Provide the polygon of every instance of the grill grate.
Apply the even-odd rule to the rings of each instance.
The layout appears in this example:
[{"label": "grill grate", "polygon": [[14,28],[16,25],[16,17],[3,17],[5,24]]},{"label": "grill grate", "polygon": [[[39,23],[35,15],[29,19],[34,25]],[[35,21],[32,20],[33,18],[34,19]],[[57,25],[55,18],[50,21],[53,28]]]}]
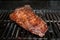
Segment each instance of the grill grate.
[{"label": "grill grate", "polygon": [[56,15],[59,13],[45,13],[45,16],[44,17],[46,22],[60,22],[60,16],[59,18],[60,15]]},{"label": "grill grate", "polygon": [[[2,38],[2,39],[8,39],[8,38],[17,38],[19,32],[19,28],[15,26],[17,26],[16,24],[10,22],[1,22],[3,25],[1,25],[1,28],[3,30],[3,28],[5,29],[4,31],[0,31],[0,34],[2,32],[2,35],[0,36],[0,38]],[[4,27],[5,27],[5,28]]]},{"label": "grill grate", "polygon": [[[19,25],[16,24],[16,23],[9,20],[9,17],[8,16],[9,16],[9,12],[2,12],[2,13],[0,13],[0,39],[8,39],[8,40],[10,39],[10,40],[15,39],[15,40],[19,40],[20,38],[21,40],[48,40],[50,39],[53,40],[53,39],[56,40],[57,38],[60,38],[60,14],[58,13],[57,14],[53,12],[53,13],[50,13],[50,12],[49,13],[44,13],[44,15],[42,17],[46,22],[48,26],[49,29],[46,34],[43,38],[39,37],[39,36],[35,35],[23,29],[23,28],[19,27]],[[38,12],[37,15],[40,16]],[[55,38],[56,38],[56,39]]]},{"label": "grill grate", "polygon": [[[32,34],[29,32],[25,30],[17,25],[15,24],[17,23],[9,22],[1,22],[0,24],[1,26],[0,31],[0,38],[3,39],[41,39],[41,38],[39,36]],[[50,38],[48,39],[53,38],[60,38],[59,34],[60,36],[60,29],[57,28],[60,27],[60,25],[59,27],[60,23],[59,25],[60,21],[59,23],[57,22],[47,22],[49,30],[48,31],[44,37],[42,39],[44,39]],[[4,25],[1,25],[2,23]],[[58,25],[57,26],[57,24],[58,24]]]}]

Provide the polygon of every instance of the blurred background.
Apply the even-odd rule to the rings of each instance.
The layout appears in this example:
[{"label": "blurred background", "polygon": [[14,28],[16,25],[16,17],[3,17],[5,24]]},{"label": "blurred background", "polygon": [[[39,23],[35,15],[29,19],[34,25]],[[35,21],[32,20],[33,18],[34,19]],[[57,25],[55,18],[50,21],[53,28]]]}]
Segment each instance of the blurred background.
[{"label": "blurred background", "polygon": [[8,0],[10,1],[7,0],[3,1],[5,0],[0,0],[0,9],[15,9],[16,7],[20,7],[26,4],[32,5],[30,6],[34,9],[38,8],[36,9],[52,9],[56,10],[54,9],[59,10],[60,8],[60,1],[59,0],[53,1],[55,0],[42,0],[44,1],[38,0],[19,0],[21,1],[17,0]]}]

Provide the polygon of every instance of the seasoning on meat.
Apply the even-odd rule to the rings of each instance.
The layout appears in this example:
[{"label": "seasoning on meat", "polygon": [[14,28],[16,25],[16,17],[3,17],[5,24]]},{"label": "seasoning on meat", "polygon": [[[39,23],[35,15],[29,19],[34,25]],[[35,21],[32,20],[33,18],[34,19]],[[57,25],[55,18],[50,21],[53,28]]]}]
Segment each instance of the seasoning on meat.
[{"label": "seasoning on meat", "polygon": [[19,25],[26,30],[30,31],[31,33],[41,36],[39,37],[43,37],[47,31],[48,29],[47,24],[43,21],[41,17],[38,17],[29,5],[26,5],[20,8],[14,9],[16,10],[12,13],[11,13],[9,17],[10,17],[10,19],[14,21]]}]

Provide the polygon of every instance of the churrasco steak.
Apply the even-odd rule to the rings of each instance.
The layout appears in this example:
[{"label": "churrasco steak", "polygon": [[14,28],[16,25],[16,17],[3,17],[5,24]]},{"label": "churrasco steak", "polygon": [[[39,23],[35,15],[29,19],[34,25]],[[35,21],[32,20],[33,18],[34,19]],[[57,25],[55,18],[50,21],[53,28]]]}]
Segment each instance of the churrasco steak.
[{"label": "churrasco steak", "polygon": [[48,29],[47,24],[43,21],[41,17],[38,17],[29,5],[25,5],[25,6],[18,8],[15,9],[14,12],[13,12],[9,15],[10,19],[14,21],[19,25],[26,30],[30,31],[30,32],[39,36],[42,37],[44,36]]}]

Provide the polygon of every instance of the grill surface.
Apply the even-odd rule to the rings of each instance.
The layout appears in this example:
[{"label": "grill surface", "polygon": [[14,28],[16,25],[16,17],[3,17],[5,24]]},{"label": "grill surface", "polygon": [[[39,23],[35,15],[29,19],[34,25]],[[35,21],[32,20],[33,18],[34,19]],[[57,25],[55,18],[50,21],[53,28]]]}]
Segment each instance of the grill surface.
[{"label": "grill surface", "polygon": [[2,11],[0,14],[0,39],[9,39],[7,40],[11,39],[9,40],[15,39],[15,40],[19,39],[24,40],[34,40],[32,39],[37,40],[37,39],[40,40],[51,40],[49,39],[54,40],[52,39],[56,40],[59,40],[60,36],[60,13],[52,12],[45,12],[42,16],[40,13],[42,12],[36,12],[37,15],[42,17],[46,22],[47,24],[49,29],[44,37],[42,38],[29,32],[29,31],[24,30],[23,28],[19,27],[19,25],[18,25],[14,22],[10,21],[9,17],[9,13],[11,13],[11,11],[4,11],[6,12]]}]

